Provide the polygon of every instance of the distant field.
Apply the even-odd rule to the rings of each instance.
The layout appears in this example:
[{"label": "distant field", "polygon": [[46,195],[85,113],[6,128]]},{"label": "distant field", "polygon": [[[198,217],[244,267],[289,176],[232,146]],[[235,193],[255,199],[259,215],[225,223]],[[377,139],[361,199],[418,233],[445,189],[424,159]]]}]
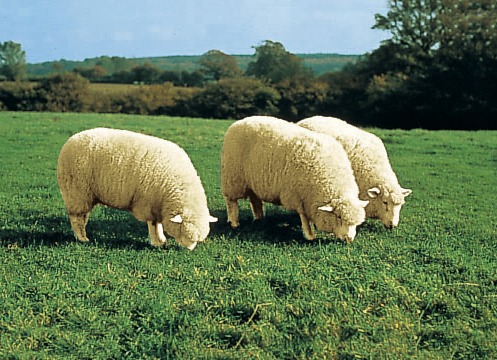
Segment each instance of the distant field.
[{"label": "distant field", "polygon": [[[113,63],[109,57],[103,57],[87,59],[83,61],[74,61],[64,60],[32,64],[27,64],[27,71],[30,76],[44,76],[59,71],[71,71],[75,68],[91,68],[100,63],[109,69],[106,70],[111,72],[129,69],[134,65],[141,65],[145,63],[149,63],[164,71],[186,71],[190,72],[199,68],[199,62],[201,55],[196,56],[171,56],[142,58],[124,59],[118,64]],[[355,62],[361,57],[357,55],[323,54],[297,54],[297,56],[303,60],[304,64],[310,68],[318,75],[328,72],[340,70],[347,64]],[[245,71],[249,63],[255,60],[254,55],[233,55],[236,59],[240,68]],[[112,66],[119,66],[119,69],[112,69]]]},{"label": "distant field", "polygon": [[[497,163],[497,132],[371,130],[384,140],[401,184],[414,190],[401,214],[400,227],[390,231],[372,219],[362,225],[354,242],[348,245],[321,232],[314,242],[303,240],[298,216],[269,205],[266,220],[253,224],[247,203],[243,201],[240,230],[228,228],[219,182],[220,150],[224,133],[232,121],[116,115],[0,112],[0,204],[0,359],[406,359],[497,359],[497,218],[495,214]],[[206,242],[190,253],[170,239],[166,249],[152,249],[147,242],[147,226],[125,212],[101,207],[93,211],[88,227],[90,245],[74,241],[55,177],[58,152],[66,139],[77,131],[96,126],[123,128],[151,134],[177,142],[189,153],[206,189],[211,212],[220,218]]]},{"label": "distant field", "polygon": [[126,94],[134,91],[135,90],[139,89],[141,85],[130,84],[96,83],[89,83],[89,90],[93,93],[98,95],[101,94]]}]

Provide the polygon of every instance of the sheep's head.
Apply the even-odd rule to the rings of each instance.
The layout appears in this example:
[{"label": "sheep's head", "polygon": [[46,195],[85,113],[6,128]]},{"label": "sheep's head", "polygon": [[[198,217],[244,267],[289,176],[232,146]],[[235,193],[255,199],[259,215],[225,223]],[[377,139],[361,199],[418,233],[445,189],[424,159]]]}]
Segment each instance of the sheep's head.
[{"label": "sheep's head", "polygon": [[177,214],[169,220],[168,233],[175,238],[178,243],[190,250],[194,250],[198,242],[204,241],[210,230],[210,223],[218,220],[217,218],[213,217],[207,213],[207,215],[198,215],[186,210],[184,210],[181,214]]},{"label": "sheep's head", "polygon": [[380,186],[371,188],[366,191],[370,199],[370,203],[366,208],[366,212],[369,217],[378,218],[386,227],[391,228],[397,227],[400,219],[400,210],[405,202],[405,198],[412,193],[411,189],[400,188],[393,191],[389,191],[385,187],[380,185]]},{"label": "sheep's head", "polygon": [[338,238],[351,242],[353,241],[356,235],[356,227],[365,221],[365,207],[368,203],[368,201],[362,201],[358,199],[349,200],[339,199],[341,200],[333,199],[328,204],[318,207],[315,219],[315,223],[318,229],[332,233]]}]

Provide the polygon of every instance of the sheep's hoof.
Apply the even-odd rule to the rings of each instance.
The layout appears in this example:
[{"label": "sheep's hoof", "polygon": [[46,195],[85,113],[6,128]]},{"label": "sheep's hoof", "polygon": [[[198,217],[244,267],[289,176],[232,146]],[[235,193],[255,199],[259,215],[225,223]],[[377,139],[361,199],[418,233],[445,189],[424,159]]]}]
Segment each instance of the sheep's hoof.
[{"label": "sheep's hoof", "polygon": [[308,234],[304,234],[305,239],[309,241],[312,241],[316,239],[316,237],[313,233],[312,235]]},{"label": "sheep's hoof", "polygon": [[90,241],[89,240],[88,237],[80,237],[76,235],[75,234],[75,238],[80,242],[86,243]]},{"label": "sheep's hoof", "polygon": [[228,221],[228,222],[230,225],[232,229],[237,229],[240,225],[240,223],[238,222],[234,222]]},{"label": "sheep's hoof", "polygon": [[160,242],[153,242],[149,243],[152,244],[150,245],[157,248],[161,248],[166,246],[167,242],[166,241]]}]

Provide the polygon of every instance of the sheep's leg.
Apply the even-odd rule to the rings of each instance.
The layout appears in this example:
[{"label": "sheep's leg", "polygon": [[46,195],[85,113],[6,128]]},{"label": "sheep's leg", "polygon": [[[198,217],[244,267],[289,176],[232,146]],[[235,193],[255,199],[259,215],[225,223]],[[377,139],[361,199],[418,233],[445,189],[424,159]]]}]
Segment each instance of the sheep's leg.
[{"label": "sheep's leg", "polygon": [[166,242],[166,238],[164,234],[163,229],[162,223],[159,222],[147,221],[148,228],[150,237],[150,242],[152,246],[159,247],[163,246]]},{"label": "sheep's leg", "polygon": [[85,213],[81,215],[69,215],[69,218],[71,226],[78,240],[84,242],[88,242],[89,240],[86,233],[86,225],[88,221],[89,217],[89,213]]},{"label": "sheep's leg", "polygon": [[84,220],[84,224],[86,229],[86,226],[88,223],[90,215],[89,211],[88,213],[83,214]]},{"label": "sheep's leg", "polygon": [[161,222],[157,222],[156,226],[156,230],[159,240],[160,241],[162,245],[166,243],[166,237],[164,233],[163,226]]},{"label": "sheep's leg", "polygon": [[315,238],[315,234],[312,228],[312,226],[305,215],[306,214],[300,213],[299,213],[302,225],[303,232],[306,239],[309,240],[314,240]]},{"label": "sheep's leg", "polygon": [[225,200],[227,209],[227,213],[228,221],[233,229],[239,227],[239,216],[238,201],[236,200],[232,200],[226,197],[225,196]]},{"label": "sheep's leg", "polygon": [[251,192],[249,195],[250,204],[253,215],[255,220],[258,220],[264,217],[263,201],[258,198],[255,194]]}]

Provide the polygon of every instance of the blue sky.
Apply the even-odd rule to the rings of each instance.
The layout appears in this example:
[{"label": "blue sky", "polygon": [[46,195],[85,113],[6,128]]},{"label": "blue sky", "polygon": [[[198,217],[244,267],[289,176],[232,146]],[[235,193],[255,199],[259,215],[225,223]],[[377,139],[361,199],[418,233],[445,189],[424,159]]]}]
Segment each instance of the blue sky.
[{"label": "blue sky", "polygon": [[388,33],[372,29],[375,13],[385,14],[387,10],[387,0],[2,0],[0,6],[0,42],[13,41],[20,43],[26,52],[27,61],[31,63],[64,59],[77,60],[105,55],[111,56],[140,57],[178,55],[199,55],[215,48],[229,54],[254,54],[254,48],[265,40],[280,41],[291,53],[323,53],[362,54],[377,48],[381,41],[389,37]]}]

